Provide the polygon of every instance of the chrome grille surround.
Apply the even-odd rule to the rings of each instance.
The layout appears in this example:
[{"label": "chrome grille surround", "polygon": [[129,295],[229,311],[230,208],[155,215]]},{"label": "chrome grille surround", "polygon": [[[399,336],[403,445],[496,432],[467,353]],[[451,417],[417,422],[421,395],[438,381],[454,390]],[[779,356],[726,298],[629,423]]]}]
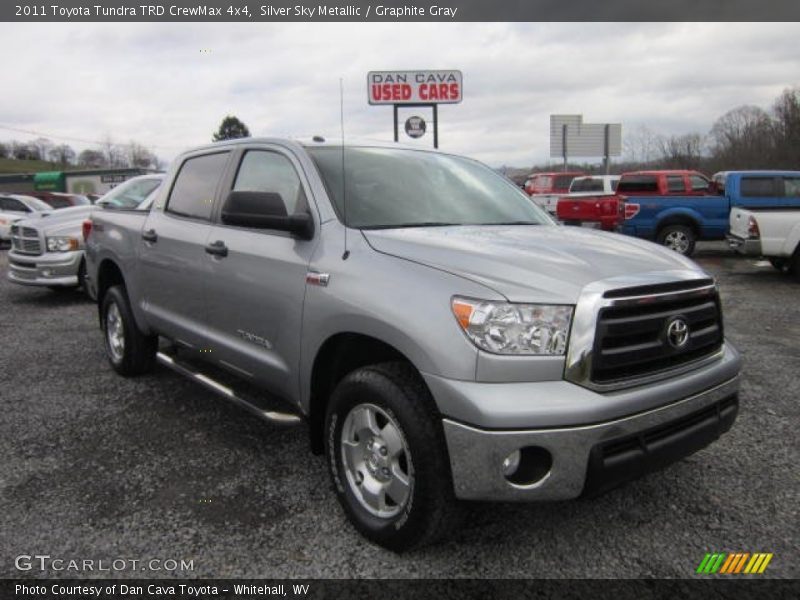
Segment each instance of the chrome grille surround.
[{"label": "chrome grille surround", "polygon": [[11,240],[13,250],[21,254],[34,255],[42,255],[42,242],[38,230],[34,228],[16,225],[12,225],[11,230]]},{"label": "chrome grille surround", "polygon": [[[587,388],[602,392],[642,385],[675,376],[698,368],[721,358],[724,352],[722,321],[716,284],[704,272],[692,270],[678,270],[639,275],[623,276],[591,283],[583,289],[575,310],[565,369],[565,379]],[[684,307],[695,310],[695,302],[707,308],[710,302],[714,304],[719,336],[718,343],[710,343],[705,351],[692,356],[686,355],[686,359],[659,364],[656,357],[654,367],[623,377],[609,377],[607,372],[601,375],[604,360],[599,353],[603,350],[603,332],[608,323],[603,321],[604,315],[620,310],[644,311],[645,317],[652,320],[660,317],[667,320],[683,315]],[[666,358],[683,357],[678,351],[664,354]],[[648,316],[649,306],[656,311]]]}]

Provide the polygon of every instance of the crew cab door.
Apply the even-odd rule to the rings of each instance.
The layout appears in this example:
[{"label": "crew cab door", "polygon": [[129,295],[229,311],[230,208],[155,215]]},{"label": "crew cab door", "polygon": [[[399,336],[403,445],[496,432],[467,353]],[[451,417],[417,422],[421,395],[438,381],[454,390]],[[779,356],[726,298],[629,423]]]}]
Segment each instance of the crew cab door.
[{"label": "crew cab door", "polygon": [[205,280],[209,277],[211,267],[205,249],[211,229],[211,219],[221,180],[230,157],[230,151],[191,155],[180,166],[171,187],[167,192],[165,204],[151,210],[142,229],[139,254],[139,263],[142,285],[143,308],[153,326],[162,334],[186,346],[201,349],[206,345],[205,322]]},{"label": "crew cab door", "polygon": [[[210,329],[211,357],[286,398],[294,398],[298,394],[299,379],[297,375],[299,365],[302,316],[307,274],[316,239],[304,240],[284,231],[229,225],[218,219],[211,231],[209,243],[225,249],[224,255],[206,256],[208,273],[206,290],[207,306],[207,321]],[[281,195],[287,215],[308,212],[317,218],[311,208],[310,191],[298,161],[290,152],[282,148],[262,145],[237,151],[233,176],[228,179],[222,194],[223,201],[231,191],[264,192]]]}]

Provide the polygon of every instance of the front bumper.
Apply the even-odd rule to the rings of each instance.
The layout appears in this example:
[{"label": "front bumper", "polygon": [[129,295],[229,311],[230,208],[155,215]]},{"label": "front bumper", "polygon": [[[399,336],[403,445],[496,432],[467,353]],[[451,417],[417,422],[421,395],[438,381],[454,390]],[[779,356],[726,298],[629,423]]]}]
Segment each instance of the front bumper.
[{"label": "front bumper", "polygon": [[53,286],[74,287],[79,285],[79,279],[78,275],[83,255],[83,250],[59,253],[46,253],[38,256],[20,253],[13,250],[9,252],[9,264],[8,279],[14,283],[30,286]]},{"label": "front bumper", "polygon": [[726,238],[730,247],[739,254],[751,256],[762,256],[762,251],[761,240],[757,238],[743,238],[729,233]]},{"label": "front bumper", "polygon": [[[488,430],[480,429],[445,418],[443,423],[450,459],[456,496],[461,499],[522,501],[571,499],[579,496],[602,491],[651,470],[660,468],[708,445],[731,427],[737,414],[739,379],[738,375],[722,383],[673,403],[628,416],[588,425],[524,430]],[[552,462],[533,483],[515,484],[506,479],[502,467],[504,459],[516,450],[530,448],[545,449]]]}]

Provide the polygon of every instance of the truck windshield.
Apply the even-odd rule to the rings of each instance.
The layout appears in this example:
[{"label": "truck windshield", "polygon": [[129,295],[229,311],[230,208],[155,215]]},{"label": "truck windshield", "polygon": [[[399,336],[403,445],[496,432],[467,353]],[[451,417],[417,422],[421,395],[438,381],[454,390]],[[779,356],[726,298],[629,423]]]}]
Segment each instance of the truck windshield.
[{"label": "truck windshield", "polygon": [[133,179],[125,182],[114,188],[100,199],[96,204],[106,207],[126,209],[135,209],[161,184],[161,177],[153,177],[151,178]]},{"label": "truck windshield", "polygon": [[[519,224],[524,225],[553,224],[552,220],[514,185],[481,163],[465,158],[425,151],[363,147],[346,148],[344,158],[346,174],[342,185],[343,160],[341,147],[307,148],[316,164],[339,216],[347,226],[361,229],[461,225]],[[343,196],[347,199],[345,212]]]}]

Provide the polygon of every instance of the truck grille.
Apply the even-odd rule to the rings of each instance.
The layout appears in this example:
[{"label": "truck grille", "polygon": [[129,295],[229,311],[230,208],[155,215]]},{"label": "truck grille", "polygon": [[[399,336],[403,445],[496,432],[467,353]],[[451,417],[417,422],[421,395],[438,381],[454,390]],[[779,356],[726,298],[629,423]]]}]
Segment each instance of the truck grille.
[{"label": "truck grille", "polygon": [[12,225],[11,230],[11,236],[12,246],[14,250],[22,254],[41,255],[42,251],[41,243],[38,232],[35,228],[23,227],[16,225]]},{"label": "truck grille", "polygon": [[[599,312],[593,352],[591,379],[594,383],[605,384],[640,377],[677,367],[716,353],[724,342],[719,299],[715,288],[706,281],[693,282],[705,286],[691,290],[676,290],[674,284],[665,284],[664,289],[654,286],[645,291],[641,287],[629,290],[636,297],[601,308]],[[621,297],[625,290],[612,290],[605,297]]]}]

